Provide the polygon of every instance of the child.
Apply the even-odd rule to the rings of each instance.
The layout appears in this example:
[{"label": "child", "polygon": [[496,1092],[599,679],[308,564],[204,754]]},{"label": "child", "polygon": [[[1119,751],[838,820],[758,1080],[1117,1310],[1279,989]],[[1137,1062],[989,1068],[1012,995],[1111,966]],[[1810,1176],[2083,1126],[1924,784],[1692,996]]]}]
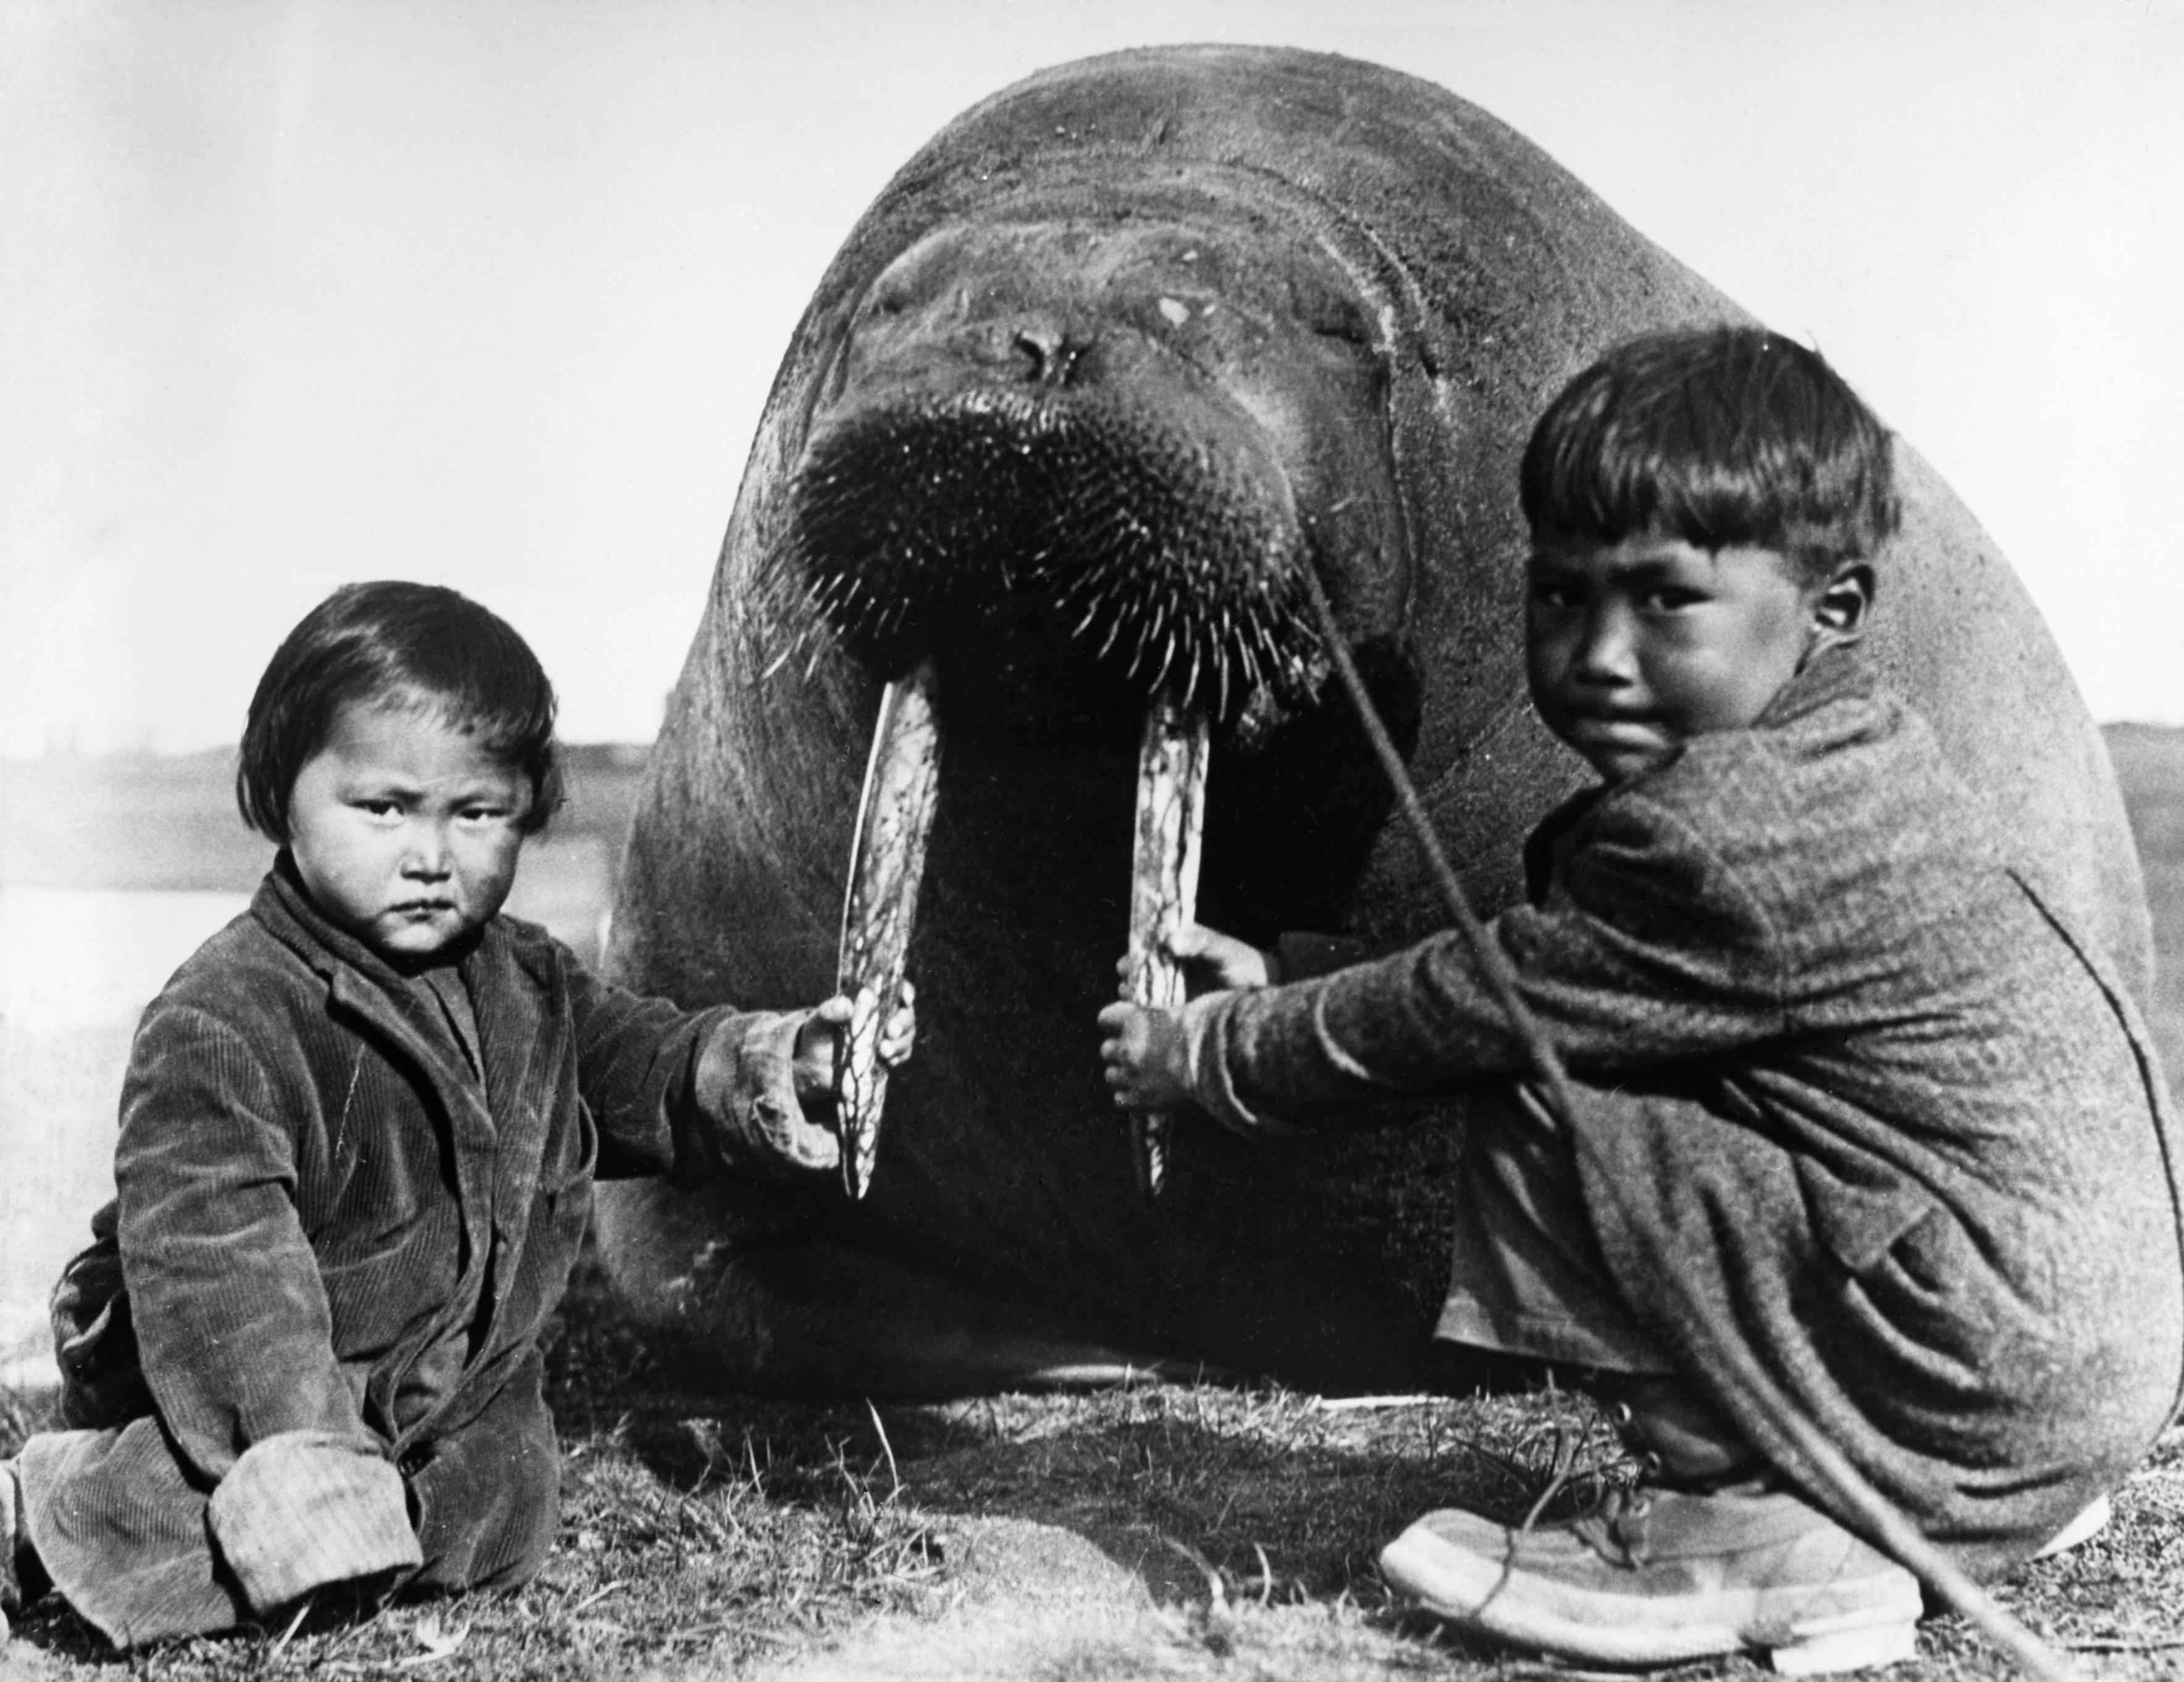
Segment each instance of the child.
[{"label": "child", "polygon": [[1756,1646],[1806,1672],[1907,1657],[1921,1600],[1915,1579],[1841,1526],[1838,1501],[1751,1395],[1763,1382],[1789,1397],[1896,1506],[1976,1571],[2000,1572],[2064,1537],[2137,1462],[2173,1412],[2184,1355],[2184,1276],[2164,1090],[2140,1022],[2098,953],[2064,926],[1938,753],[1929,727],[1880,686],[1857,647],[1875,593],[1874,557],[1898,521],[1886,432],[1816,354],[1761,331],[1713,329],[1633,340],[1576,378],[1540,420],[1521,467],[1532,544],[1526,625],[1531,694],[1541,720],[1603,779],[1548,817],[1527,845],[1530,899],[1489,925],[1524,999],[1573,1074],[1574,1113],[1554,1112],[1467,948],[1455,934],[1312,978],[1210,930],[1184,930],[1173,949],[1220,984],[1174,1013],[1108,1006],[1103,1054],[1117,1102],[1142,1110],[1193,1102],[1247,1136],[1399,1094],[1471,1093],[1444,1339],[1577,1367],[1610,1401],[1646,1470],[1636,1490],[1570,1525],[1514,1531],[1460,1510],[1428,1513],[1383,1553],[1387,1580],[1432,1612],[1508,1641],[1597,1663],[1659,1663]]},{"label": "child", "polygon": [[[366,1596],[395,1585],[453,1590],[521,1584],[543,1562],[557,1526],[558,1450],[542,1390],[541,1326],[560,1300],[586,1228],[594,1175],[809,1172],[838,1162],[828,1115],[833,1050],[850,1001],[792,1014],[688,1011],[603,983],[540,928],[500,916],[526,839],[543,829],[558,800],[552,689],[528,647],[504,621],[449,589],[385,582],[343,588],[307,615],[277,650],[251,702],[237,786],[244,819],[282,849],[250,907],[180,969],[141,1022],[123,1094],[114,1200],[93,1220],[97,1244],[71,1265],[54,1297],[68,1430],[35,1436],[0,1471],[0,1590],[10,1610],[50,1584],[120,1647],[259,1620],[328,1585]],[[882,1055],[905,1058],[914,1028],[906,990]]]}]

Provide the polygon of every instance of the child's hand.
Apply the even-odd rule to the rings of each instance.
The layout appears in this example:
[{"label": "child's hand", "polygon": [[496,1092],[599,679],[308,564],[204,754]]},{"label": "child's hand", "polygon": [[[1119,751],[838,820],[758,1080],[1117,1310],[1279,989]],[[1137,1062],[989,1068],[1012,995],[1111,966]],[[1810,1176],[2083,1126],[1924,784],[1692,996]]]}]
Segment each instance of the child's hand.
[{"label": "child's hand", "polygon": [[1167,941],[1167,951],[1184,966],[1190,997],[1216,990],[1258,988],[1271,984],[1276,966],[1272,955],[1203,924],[1190,922],[1175,930]]},{"label": "child's hand", "polygon": [[892,1071],[909,1061],[913,1053],[916,1033],[915,994],[911,983],[905,977],[901,981],[897,1007],[883,1028],[877,1050],[879,1061]]},{"label": "child's hand", "polygon": [[[1276,966],[1273,955],[1206,926],[1193,922],[1182,925],[1166,941],[1166,950],[1184,968],[1187,997],[1195,998],[1210,991],[1263,987],[1273,982]],[[1126,989],[1130,983],[1130,960],[1127,954],[1117,961],[1118,977]]]},{"label": "child's hand", "polygon": [[1106,1033],[1100,1055],[1106,1066],[1106,1077],[1118,1106],[1141,1111],[1167,1111],[1181,1107],[1192,1099],[1185,1039],[1177,1013],[1118,1002],[1103,1008],[1097,1017]]},{"label": "child's hand", "polygon": [[[800,1101],[828,1099],[833,1095],[835,1067],[838,1044],[854,1016],[877,1010],[876,994],[866,988],[854,1000],[846,995],[836,995],[818,1005],[800,1028],[796,1039],[793,1069],[795,1092]],[[902,983],[897,1009],[883,1027],[878,1048],[879,1061],[891,1069],[907,1062],[913,1053],[916,1028],[914,989],[906,978]]]}]

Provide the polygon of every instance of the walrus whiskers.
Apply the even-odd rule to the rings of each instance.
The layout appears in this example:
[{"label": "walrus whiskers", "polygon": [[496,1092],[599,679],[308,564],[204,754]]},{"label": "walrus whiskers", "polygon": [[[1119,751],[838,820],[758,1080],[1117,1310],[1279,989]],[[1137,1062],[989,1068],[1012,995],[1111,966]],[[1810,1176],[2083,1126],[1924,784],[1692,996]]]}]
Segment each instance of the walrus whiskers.
[{"label": "walrus whiskers", "polygon": [[[1097,639],[1100,662],[1115,654],[1126,683],[1149,691],[1190,672],[1184,699],[1206,705],[1197,688],[1219,688],[1214,716],[1251,697],[1279,710],[1306,705],[1313,691],[1311,631],[1295,581],[1302,560],[1286,487],[1262,462],[1214,455],[1186,433],[1117,412],[1095,398],[1055,399],[978,393],[944,401],[918,400],[870,409],[842,422],[814,446],[796,474],[788,540],[774,547],[763,570],[776,587],[794,579],[853,654],[881,670],[901,671],[1015,603],[1045,603],[1064,621],[1056,630],[1065,640]],[[1233,688],[1227,681],[1230,654],[1255,681]]]}]

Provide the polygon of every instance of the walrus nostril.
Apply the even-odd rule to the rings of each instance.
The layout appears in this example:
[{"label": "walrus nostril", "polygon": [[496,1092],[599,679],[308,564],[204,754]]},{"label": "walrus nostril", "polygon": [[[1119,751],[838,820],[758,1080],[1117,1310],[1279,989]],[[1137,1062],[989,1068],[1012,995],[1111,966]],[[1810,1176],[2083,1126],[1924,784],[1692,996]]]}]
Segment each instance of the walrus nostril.
[{"label": "walrus nostril", "polygon": [[1018,329],[1011,347],[1025,367],[1026,383],[1057,387],[1070,384],[1076,364],[1089,347],[1050,329]]}]

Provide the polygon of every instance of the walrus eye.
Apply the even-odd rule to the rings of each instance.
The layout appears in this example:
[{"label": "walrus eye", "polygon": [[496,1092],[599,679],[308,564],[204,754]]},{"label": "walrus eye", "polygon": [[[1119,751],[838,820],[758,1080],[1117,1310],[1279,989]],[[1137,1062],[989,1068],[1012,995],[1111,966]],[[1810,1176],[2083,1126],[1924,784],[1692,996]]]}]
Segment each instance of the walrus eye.
[{"label": "walrus eye", "polygon": [[1372,350],[1374,338],[1363,318],[1355,309],[1338,309],[1323,316],[1314,316],[1311,328],[1318,337],[1339,340],[1362,350]]},{"label": "walrus eye", "polygon": [[1376,337],[1372,323],[1353,299],[1308,278],[1292,281],[1297,315],[1317,337],[1338,340],[1368,351],[1373,348]]}]

